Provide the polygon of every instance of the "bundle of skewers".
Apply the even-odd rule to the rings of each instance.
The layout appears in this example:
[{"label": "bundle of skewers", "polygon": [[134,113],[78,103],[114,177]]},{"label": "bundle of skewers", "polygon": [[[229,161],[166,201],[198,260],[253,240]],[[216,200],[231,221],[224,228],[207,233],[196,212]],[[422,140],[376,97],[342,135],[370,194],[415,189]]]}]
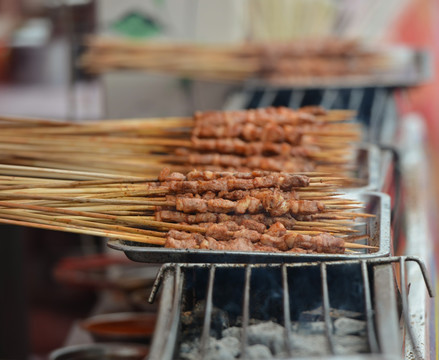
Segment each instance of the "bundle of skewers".
[{"label": "bundle of skewers", "polygon": [[133,119],[77,123],[61,122],[50,120],[0,117],[0,163],[16,165],[57,168],[69,170],[128,176],[156,176],[165,165],[176,171],[187,172],[194,168],[217,171],[247,171],[258,170],[299,172],[310,171],[332,173],[349,177],[354,169],[354,145],[362,139],[359,125],[351,122],[353,112],[345,110],[335,110],[327,111],[319,107],[305,107],[297,110],[286,108],[272,108],[224,112],[220,111],[198,112],[193,117],[181,118]]},{"label": "bundle of skewers", "polygon": [[2,165],[0,172],[0,223],[101,236],[144,244],[183,249],[196,249],[230,251],[252,251],[302,253],[347,253],[367,250],[374,251],[376,247],[360,244],[355,241],[367,239],[367,234],[359,234],[356,220],[373,216],[359,211],[364,204],[340,197],[335,191],[336,178],[318,173],[291,174],[260,171],[246,172],[217,172],[193,170],[185,175],[165,168],[156,179],[108,177],[104,179],[90,178],[74,181],[68,179],[71,174],[67,171],[58,170],[59,179],[52,179],[51,170],[27,167],[17,167],[16,172],[20,171],[20,177],[6,174],[15,167]]},{"label": "bundle of skewers", "polygon": [[392,61],[389,53],[377,48],[367,48],[357,40],[332,38],[298,40],[285,43],[249,43],[227,46],[211,46],[196,44],[186,44],[159,42],[143,42],[101,37],[93,37],[88,40],[86,52],[80,62],[81,66],[90,72],[97,73],[121,69],[137,69],[207,80],[242,82],[250,78],[264,78],[272,81],[293,82],[298,79],[310,77],[337,77],[351,75],[369,75],[388,69]]}]

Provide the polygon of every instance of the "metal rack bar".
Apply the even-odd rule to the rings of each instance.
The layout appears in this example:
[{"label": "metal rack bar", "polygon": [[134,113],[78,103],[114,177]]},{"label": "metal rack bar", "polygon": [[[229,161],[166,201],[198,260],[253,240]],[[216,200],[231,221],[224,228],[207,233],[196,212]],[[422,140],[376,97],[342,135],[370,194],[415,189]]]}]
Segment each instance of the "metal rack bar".
[{"label": "metal rack bar", "polygon": [[212,309],[213,305],[212,303],[213,291],[213,287],[215,279],[215,269],[216,271],[215,265],[210,265],[208,285],[206,300],[205,311],[201,340],[200,345],[200,360],[205,358],[208,346],[210,332],[211,322]]},{"label": "metal rack bar", "polygon": [[365,261],[361,261],[361,269],[364,287],[363,288],[363,292],[365,304],[366,321],[367,331],[370,349],[372,353],[379,353],[379,348],[375,331],[374,317],[373,312],[372,306],[372,302],[367,264]]},{"label": "metal rack bar", "polygon": [[244,288],[243,307],[242,329],[241,338],[241,359],[247,359],[247,333],[249,321],[250,311],[249,303],[250,301],[250,284],[252,268],[250,265],[247,265],[245,269],[245,284]]},{"label": "metal rack bar", "polygon": [[289,356],[293,356],[293,354],[290,340],[292,335],[291,332],[291,323],[290,304],[289,289],[288,280],[288,276],[286,264],[282,264],[282,277],[283,299],[283,314],[284,318],[285,336],[285,347]]},{"label": "metal rack bar", "polygon": [[330,316],[330,305],[328,285],[327,278],[327,268],[325,263],[321,263],[320,266],[321,279],[322,293],[322,310],[324,318],[326,335],[331,353],[335,355],[335,347],[334,340],[332,335],[333,331],[333,327]]}]

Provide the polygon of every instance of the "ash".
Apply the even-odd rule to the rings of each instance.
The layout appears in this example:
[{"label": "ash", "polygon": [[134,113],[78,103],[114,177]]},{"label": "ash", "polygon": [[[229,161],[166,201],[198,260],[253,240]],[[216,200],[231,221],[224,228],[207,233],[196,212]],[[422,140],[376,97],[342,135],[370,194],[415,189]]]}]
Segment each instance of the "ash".
[{"label": "ash", "polygon": [[[286,329],[275,321],[259,321],[251,318],[247,331],[247,342],[245,358],[250,360],[257,359],[271,359],[293,357],[323,356],[331,354],[325,331],[325,323],[317,316],[318,309],[312,312],[300,317],[300,321],[292,322],[291,335],[287,344]],[[227,326],[229,322],[226,312],[215,308],[212,314],[212,327],[205,354],[202,359],[209,360],[230,360],[242,358],[242,348],[241,344],[242,330],[239,318],[236,322],[238,326]],[[335,310],[331,312],[332,332],[335,343],[335,354],[340,355],[346,355],[370,352],[366,332],[366,322],[355,318],[351,318],[346,316],[359,317],[357,314]],[[178,358],[182,360],[197,360],[201,358],[200,349],[200,337],[194,336],[194,327],[199,327],[198,334],[201,334],[202,321],[197,310],[191,316],[185,314],[186,325],[190,325],[191,331],[183,332]],[[291,350],[291,355],[288,355],[288,346]]]}]

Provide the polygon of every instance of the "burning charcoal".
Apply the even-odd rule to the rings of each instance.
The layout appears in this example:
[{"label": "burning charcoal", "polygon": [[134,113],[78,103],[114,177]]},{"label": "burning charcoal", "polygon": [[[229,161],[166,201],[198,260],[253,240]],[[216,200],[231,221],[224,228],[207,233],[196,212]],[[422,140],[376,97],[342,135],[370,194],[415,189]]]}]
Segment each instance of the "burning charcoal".
[{"label": "burning charcoal", "polygon": [[346,354],[365,353],[369,351],[368,341],[366,337],[348,335],[344,336],[336,336],[335,341],[336,344],[335,349],[336,354],[344,355]]},{"label": "burning charcoal", "polygon": [[268,347],[274,355],[276,355],[284,351],[285,345],[284,337],[285,335],[285,328],[278,324],[271,321],[267,321],[256,325],[252,325],[248,327],[247,333],[248,337],[248,344],[253,345],[260,344]]},{"label": "burning charcoal", "polygon": [[334,322],[335,334],[340,336],[349,335],[365,335],[366,327],[366,322],[364,321],[342,317],[335,320]]},{"label": "burning charcoal", "polygon": [[323,334],[325,331],[325,323],[321,321],[312,322],[308,321],[306,322],[300,322],[298,325],[297,330],[299,334]]},{"label": "burning charcoal", "polygon": [[247,359],[251,360],[262,359],[273,359],[273,356],[269,348],[263,345],[258,344],[256,345],[248,346],[246,349]]}]

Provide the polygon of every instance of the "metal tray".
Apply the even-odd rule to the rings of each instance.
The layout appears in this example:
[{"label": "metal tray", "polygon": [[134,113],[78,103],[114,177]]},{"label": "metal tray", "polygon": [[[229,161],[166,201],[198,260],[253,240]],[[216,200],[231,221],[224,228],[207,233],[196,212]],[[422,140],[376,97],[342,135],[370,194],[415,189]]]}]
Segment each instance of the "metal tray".
[{"label": "metal tray", "polygon": [[359,254],[292,254],[260,252],[223,251],[187,249],[175,249],[139,244],[122,240],[108,240],[108,247],[122,251],[133,261],[151,263],[170,263],[174,262],[181,263],[286,263],[302,261],[311,261],[351,259],[364,259],[378,257],[391,256],[390,219],[390,196],[377,192],[360,192],[345,194],[349,198],[365,201],[367,213],[374,214],[375,218],[368,218],[358,219],[358,235],[368,234],[370,238],[366,244],[378,247],[378,251],[372,252],[366,250]]},{"label": "metal tray", "polygon": [[368,75],[324,76],[308,76],[289,78],[275,79],[253,78],[245,82],[245,88],[255,88],[262,87],[270,89],[286,89],[299,88],[303,89],[316,88],[327,88],[338,87],[342,88],[373,87],[389,88],[392,87],[410,87],[420,85],[431,80],[433,76],[433,60],[431,54],[425,50],[412,49],[407,47],[399,46],[393,46],[386,49],[395,58],[395,66],[387,70]]},{"label": "metal tray", "polygon": [[380,171],[380,149],[375,145],[366,143],[358,144],[355,150],[355,162],[357,166],[354,172],[354,177],[365,182],[364,184],[359,186],[342,189],[347,192],[358,191],[380,191],[381,178]]}]

